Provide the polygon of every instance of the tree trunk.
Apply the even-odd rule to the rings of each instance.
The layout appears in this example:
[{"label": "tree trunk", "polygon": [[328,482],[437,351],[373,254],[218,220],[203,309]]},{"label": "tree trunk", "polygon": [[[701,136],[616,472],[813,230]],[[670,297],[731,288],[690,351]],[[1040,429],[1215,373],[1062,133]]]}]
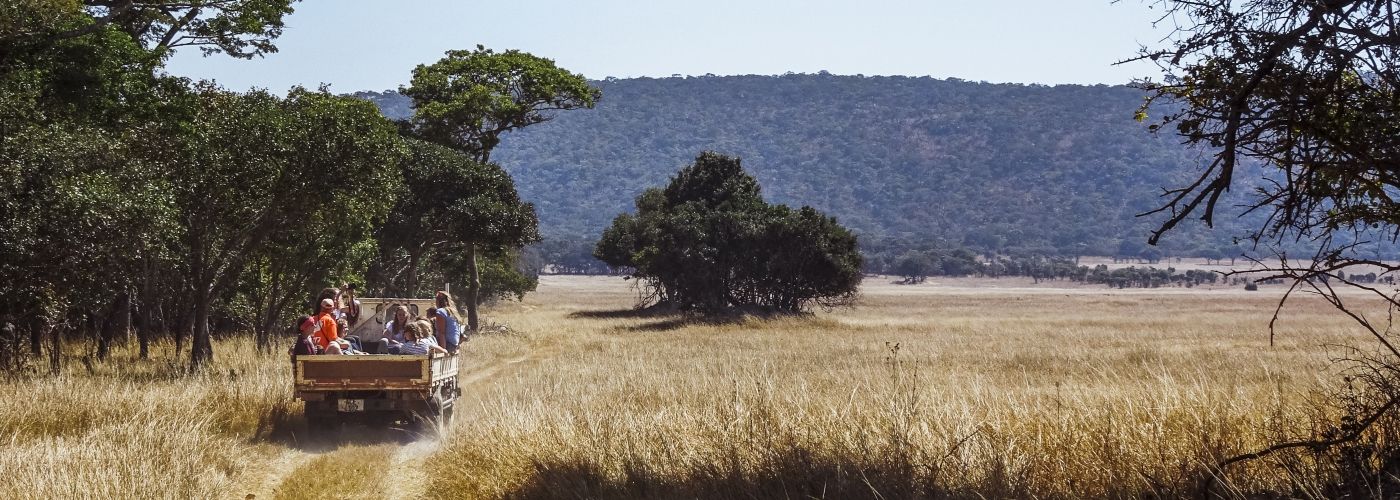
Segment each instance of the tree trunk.
[{"label": "tree trunk", "polygon": [[126,293],[121,293],[114,300],[109,312],[103,321],[99,332],[96,355],[98,360],[106,360],[110,355],[111,346],[117,337],[119,329],[124,336],[129,324],[130,308],[130,296]]},{"label": "tree trunk", "polygon": [[481,285],[479,275],[475,245],[470,242],[467,246],[468,265],[470,274],[469,278],[466,304],[467,308],[467,333],[473,333],[477,332],[479,324],[478,309],[477,310],[479,292]]},{"label": "tree trunk", "polygon": [[410,249],[409,256],[409,266],[405,293],[403,297],[410,298],[417,297],[418,275],[418,270],[422,249],[420,248]]},{"label": "tree trunk", "polygon": [[30,352],[32,356],[37,357],[42,354],[43,321],[41,320],[39,315],[35,314],[32,318],[29,325],[30,341]]},{"label": "tree trunk", "polygon": [[151,336],[151,318],[155,309],[154,305],[155,299],[152,285],[154,272],[151,261],[148,257],[144,263],[142,288],[140,294],[140,302],[139,316],[137,320],[137,334],[139,346],[139,359],[144,360],[148,359],[149,353],[149,343]]},{"label": "tree trunk", "polygon": [[105,360],[109,357],[110,351],[110,345],[114,336],[115,328],[115,315],[116,303],[114,301],[111,309],[101,323],[101,327],[97,329],[96,344],[96,356],[98,360]]},{"label": "tree trunk", "polygon": [[62,329],[59,324],[50,323],[47,325],[50,338],[50,348],[49,357],[51,374],[56,376],[61,373]]},{"label": "tree trunk", "polygon": [[181,315],[181,323],[175,331],[175,352],[177,353],[183,350],[183,345],[185,337],[193,332],[195,325],[195,313],[193,305],[187,300],[182,302]]},{"label": "tree trunk", "polygon": [[212,361],[213,357],[209,324],[209,318],[212,296],[202,293],[195,306],[191,354],[191,371],[196,371]]}]

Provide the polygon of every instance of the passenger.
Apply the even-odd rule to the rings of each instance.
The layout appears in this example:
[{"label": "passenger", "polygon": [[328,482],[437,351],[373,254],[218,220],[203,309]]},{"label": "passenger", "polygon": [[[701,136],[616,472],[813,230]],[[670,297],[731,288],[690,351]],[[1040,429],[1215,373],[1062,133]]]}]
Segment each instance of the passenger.
[{"label": "passenger", "polygon": [[314,317],[318,327],[318,333],[315,337],[318,344],[325,354],[340,354],[343,349],[340,344],[338,325],[332,315],[335,305],[333,298],[325,298],[320,301],[320,312]]},{"label": "passenger", "polygon": [[422,320],[430,323],[430,329],[426,330],[430,336],[429,340],[433,341],[437,346],[442,344],[438,341],[439,333],[436,320],[438,307],[428,307],[426,310]]},{"label": "passenger", "polygon": [[324,300],[329,299],[335,301],[341,294],[340,290],[331,286],[330,288],[325,288],[319,293],[312,306],[313,311],[312,312],[313,315],[318,315],[322,312],[323,306],[321,305]]},{"label": "passenger", "polygon": [[434,336],[432,322],[426,319],[419,319],[410,323],[410,326],[414,325],[418,325],[419,331],[419,338],[433,345],[439,345]]},{"label": "passenger", "polygon": [[332,305],[329,311],[330,316],[336,324],[336,333],[335,337],[343,341],[342,348],[348,351],[363,351],[359,338],[348,334],[350,330],[350,324],[347,319],[341,302],[342,294],[341,289],[330,287],[322,290],[318,295],[318,309],[315,313],[319,319],[320,314],[327,312],[325,304],[328,299]]},{"label": "passenger", "polygon": [[388,350],[390,354],[399,354],[398,350],[404,339],[404,332],[410,323],[408,309],[405,305],[397,305],[392,308],[392,319],[386,323],[382,337],[388,346]]},{"label": "passenger", "polygon": [[341,311],[349,326],[352,327],[358,324],[361,306],[361,302],[355,298],[356,289],[356,285],[352,283],[347,283],[342,286],[343,293],[339,300],[343,305]]},{"label": "passenger", "polygon": [[440,344],[450,353],[455,354],[458,349],[462,334],[461,320],[455,304],[449,294],[444,291],[438,291],[436,297],[437,310],[434,319],[435,328]]},{"label": "passenger", "polygon": [[316,339],[320,324],[315,318],[309,315],[304,315],[297,320],[298,328],[298,337],[293,348],[293,355],[309,355],[322,354],[323,350]]},{"label": "passenger", "polygon": [[406,355],[427,355],[430,353],[436,353],[447,354],[446,350],[436,345],[432,345],[427,339],[427,333],[424,329],[424,323],[417,322],[410,325],[405,331],[405,340],[400,347],[400,353]]}]

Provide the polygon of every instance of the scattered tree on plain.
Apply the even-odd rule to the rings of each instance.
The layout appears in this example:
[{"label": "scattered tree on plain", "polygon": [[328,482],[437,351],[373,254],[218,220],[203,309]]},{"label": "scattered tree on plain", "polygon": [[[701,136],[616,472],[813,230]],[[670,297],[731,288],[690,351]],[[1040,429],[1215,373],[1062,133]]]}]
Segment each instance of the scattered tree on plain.
[{"label": "scattered tree on plain", "polygon": [[794,210],[784,205],[770,205],[762,200],[758,182],[744,171],[738,159],[706,151],[678,173],[665,188],[646,190],[636,201],[636,214],[620,214],[600,237],[594,255],[615,268],[627,268],[650,288],[649,302],[689,310],[716,312],[736,308],[760,308],[783,312],[798,312],[813,305],[832,306],[849,303],[855,296],[860,280],[861,259],[854,234],[809,206]]}]

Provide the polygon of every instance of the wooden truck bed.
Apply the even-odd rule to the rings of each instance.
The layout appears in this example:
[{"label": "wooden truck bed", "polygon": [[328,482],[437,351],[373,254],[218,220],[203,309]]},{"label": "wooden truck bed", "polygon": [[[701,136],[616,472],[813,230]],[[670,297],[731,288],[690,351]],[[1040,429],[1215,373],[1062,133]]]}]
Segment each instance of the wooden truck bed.
[{"label": "wooden truck bed", "polygon": [[456,377],[458,369],[458,356],[443,356],[430,358],[423,355],[312,355],[294,357],[294,382],[296,391],[396,390],[426,391],[448,380]]}]

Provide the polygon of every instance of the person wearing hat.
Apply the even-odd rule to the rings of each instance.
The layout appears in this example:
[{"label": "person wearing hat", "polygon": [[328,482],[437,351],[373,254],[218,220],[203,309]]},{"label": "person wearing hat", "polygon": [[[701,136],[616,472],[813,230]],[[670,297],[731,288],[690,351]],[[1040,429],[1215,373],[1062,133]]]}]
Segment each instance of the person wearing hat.
[{"label": "person wearing hat", "polygon": [[325,354],[341,354],[348,346],[348,342],[344,342],[339,338],[338,325],[334,317],[335,303],[333,299],[325,298],[320,301],[320,310],[315,319],[319,326],[319,335],[315,336],[316,341]]}]

